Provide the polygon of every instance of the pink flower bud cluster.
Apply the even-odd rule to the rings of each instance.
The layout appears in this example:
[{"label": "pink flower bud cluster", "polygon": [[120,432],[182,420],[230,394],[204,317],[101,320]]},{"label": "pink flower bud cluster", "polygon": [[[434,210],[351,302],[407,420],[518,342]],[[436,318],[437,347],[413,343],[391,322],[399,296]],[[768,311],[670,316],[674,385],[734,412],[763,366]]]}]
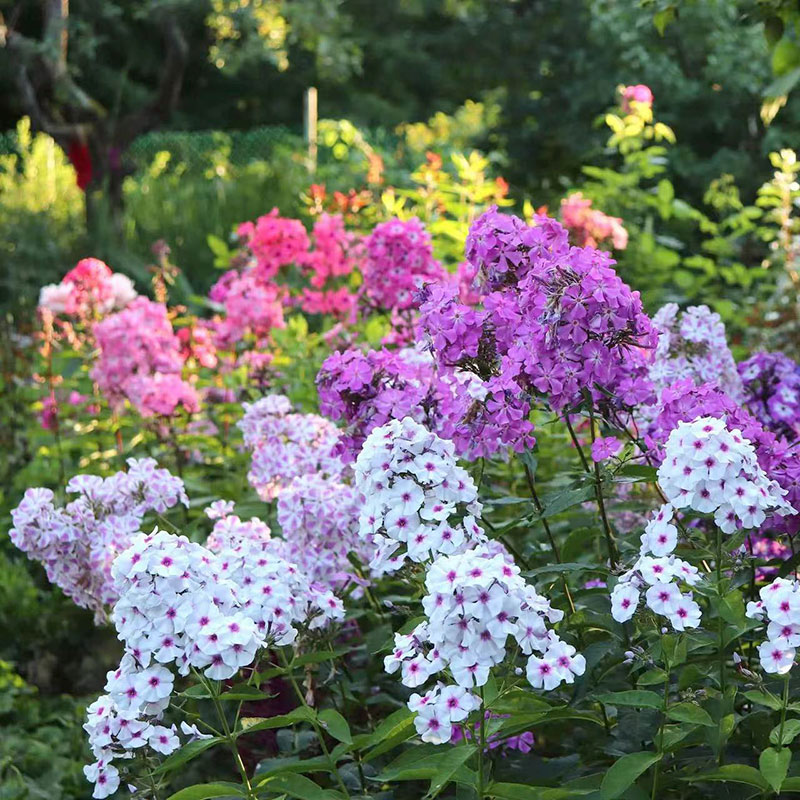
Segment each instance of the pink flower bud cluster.
[{"label": "pink flower bud cluster", "polygon": [[128,305],[137,295],[132,282],[128,277],[120,273],[115,273],[101,260],[94,258],[86,258],[79,261],[74,268],[67,273],[59,284],[46,285],[40,290],[39,307],[48,309],[55,314],[62,314],[87,318],[97,314],[105,314],[115,309],[121,309]]},{"label": "pink flower bud cluster", "polygon": [[189,506],[182,481],[163,469],[159,469],[153,459],[128,459],[128,472],[119,472],[108,478],[86,475],[76,476],[67,484],[67,491],[79,496],[64,507],[57,507],[52,490],[42,488],[28,489],[19,505],[12,513],[11,541],[31,558],[43,564],[49,581],[57,586],[79,606],[93,611],[98,622],[103,621],[118,596],[110,573],[113,560],[139,534],[144,516],[151,511],[162,513],[179,502]]},{"label": "pink flower bud cluster", "polygon": [[109,316],[95,325],[94,331],[100,354],[90,374],[112,404],[119,407],[126,399],[145,417],[156,415],[171,416],[181,408],[190,414],[199,411],[199,396],[194,388],[181,378],[183,363],[180,350],[180,341],[173,331],[165,306],[140,296],[121,311]]}]

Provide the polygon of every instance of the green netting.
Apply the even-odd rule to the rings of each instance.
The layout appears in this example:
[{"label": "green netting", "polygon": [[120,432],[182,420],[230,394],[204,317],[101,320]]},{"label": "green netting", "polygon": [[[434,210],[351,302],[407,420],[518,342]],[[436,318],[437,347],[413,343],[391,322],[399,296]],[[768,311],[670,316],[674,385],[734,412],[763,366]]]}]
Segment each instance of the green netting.
[{"label": "green netting", "polygon": [[137,138],[126,155],[139,170],[150,164],[158,152],[169,151],[174,162],[185,164],[188,169],[198,169],[207,167],[215,152],[224,151],[232,164],[241,165],[254,161],[268,159],[276,147],[285,146],[295,148],[302,147],[301,133],[284,126],[266,126],[244,131],[154,131]]}]

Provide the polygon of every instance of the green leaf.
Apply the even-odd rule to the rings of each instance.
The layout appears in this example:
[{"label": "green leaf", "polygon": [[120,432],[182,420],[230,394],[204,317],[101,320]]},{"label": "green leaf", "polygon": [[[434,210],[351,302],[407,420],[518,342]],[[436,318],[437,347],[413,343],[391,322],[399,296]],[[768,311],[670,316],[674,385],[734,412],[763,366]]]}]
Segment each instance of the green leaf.
[{"label": "green leaf", "polygon": [[644,686],[651,685],[663,685],[666,679],[667,673],[663,669],[655,668],[642,673],[637,679],[637,684]]},{"label": "green leaf", "polygon": [[200,739],[186,743],[177,751],[172,754],[154,770],[154,774],[162,774],[184,764],[222,741],[221,739],[215,737],[210,739]]},{"label": "green leaf", "polygon": [[402,708],[392,714],[379,725],[369,738],[363,747],[372,746],[372,749],[363,756],[363,761],[369,761],[382,754],[410,738],[415,732],[414,721],[414,714],[406,708]]},{"label": "green leaf", "polygon": [[688,782],[725,782],[740,783],[756,787],[763,791],[768,789],[768,784],[760,772],[753,767],[742,764],[729,764],[721,767],[717,770],[711,773],[697,775],[689,778],[683,778]]},{"label": "green leaf", "polygon": [[241,718],[242,730],[237,733],[237,735],[258,731],[290,726],[297,723],[304,722],[312,722],[315,718],[314,712],[305,707],[300,707],[285,715],[280,715],[268,718]]},{"label": "green leaf", "polygon": [[338,800],[344,796],[339,792],[329,789],[323,789],[307,777],[297,774],[281,774],[265,782],[261,785],[269,788],[269,790],[278,793],[283,793],[291,797],[301,800]]},{"label": "green leaf", "polygon": [[411,780],[435,779],[437,775],[451,764],[455,764],[454,772],[463,764],[470,755],[476,751],[476,747],[472,745],[462,745],[448,749],[444,752],[436,746],[418,746],[401,754],[378,775],[377,780],[384,782]]},{"label": "green leaf", "polygon": [[209,798],[214,798],[236,796],[246,796],[246,792],[240,785],[231,783],[219,782],[214,783],[200,784],[185,788],[169,796],[168,800],[206,800]]},{"label": "green leaf", "polygon": [[781,726],[777,724],[771,732],[769,738],[770,742],[777,746],[785,745],[791,743],[800,733],[800,719],[790,719],[785,721],[783,728],[783,734],[781,738]]},{"label": "green leaf", "polygon": [[658,709],[662,708],[663,702],[662,697],[658,694],[649,690],[626,690],[612,693],[604,693],[596,696],[596,699],[605,704],[617,706],[644,707]]},{"label": "green leaf", "polygon": [[757,704],[765,706],[773,710],[781,710],[781,700],[776,696],[755,690],[744,692],[746,698]]},{"label": "green leaf", "polygon": [[613,800],[619,797],[651,766],[663,758],[660,753],[640,752],[626,755],[616,761],[607,772],[602,781],[600,791],[600,797],[604,800]]},{"label": "green leaf", "polygon": [[568,800],[595,793],[593,789],[575,789],[542,787],[532,786],[524,784],[497,782],[490,785],[487,793],[489,797],[496,798],[496,800]]},{"label": "green leaf", "polygon": [[543,498],[543,507],[542,517],[548,518],[580,504],[594,495],[594,487],[590,485],[574,489],[570,489],[559,493],[554,496]]},{"label": "green leaf", "polygon": [[431,779],[430,787],[426,798],[434,798],[450,783],[457,770],[470,758],[477,748],[474,746],[457,746],[445,754],[440,767]]},{"label": "green leaf", "polygon": [[675,721],[682,722],[710,727],[716,727],[716,724],[706,710],[692,703],[686,702],[675,705],[669,708],[667,714],[668,718]]},{"label": "green leaf", "polygon": [[759,760],[759,770],[763,776],[772,788],[775,793],[779,792],[787,774],[792,754],[788,748],[782,748],[778,749],[770,747],[764,750],[761,754]]},{"label": "green leaf", "polygon": [[353,740],[348,723],[340,713],[333,709],[326,709],[318,714],[318,718],[323,727],[329,734],[340,742],[347,744],[352,744]]}]

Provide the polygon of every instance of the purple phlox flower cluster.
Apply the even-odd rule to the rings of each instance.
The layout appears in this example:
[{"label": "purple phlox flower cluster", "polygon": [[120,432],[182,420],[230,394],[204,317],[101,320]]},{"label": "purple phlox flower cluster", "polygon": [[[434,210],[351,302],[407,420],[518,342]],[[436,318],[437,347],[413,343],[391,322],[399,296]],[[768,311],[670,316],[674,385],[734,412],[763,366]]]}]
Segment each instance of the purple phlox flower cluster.
[{"label": "purple phlox flower cluster", "polygon": [[748,408],[762,423],[766,428],[793,441],[800,437],[800,366],[789,357],[779,352],[772,353],[758,352],[739,364],[739,373],[744,384],[744,402]]},{"label": "purple phlox flower cluster", "polygon": [[[112,573],[119,598],[113,612],[114,624],[126,650],[118,669],[109,673],[104,695],[90,707],[85,727],[96,762],[84,770],[88,778],[95,783],[95,798],[107,797],[119,784],[119,766],[112,762],[129,758],[145,746],[167,755],[181,745],[176,729],[159,724],[170,702],[174,681],[171,665],[183,676],[193,669],[202,671],[210,680],[226,680],[253,663],[260,648],[290,645],[295,641],[300,623],[313,628],[344,617],[342,603],[329,592],[314,590],[296,567],[270,552],[269,543],[247,535],[237,540],[234,535],[220,536],[228,546],[216,553],[185,538],[156,530],[150,535],[139,534],[114,563]],[[197,730],[183,725],[183,732],[195,738]]]},{"label": "purple phlox flower cluster", "polygon": [[408,220],[393,219],[377,224],[364,242],[366,252],[362,268],[364,293],[369,303],[381,309],[408,309],[414,304],[414,292],[426,283],[443,281],[447,276],[442,266],[433,256],[431,238],[421,221],[415,217]]},{"label": "purple phlox flower cluster", "polygon": [[109,478],[87,475],[74,476],[67,485],[67,492],[79,496],[63,507],[56,506],[53,491],[43,488],[28,488],[19,506],[12,512],[13,526],[9,534],[12,542],[31,558],[43,564],[49,581],[57,586],[79,606],[92,610],[98,623],[104,621],[117,596],[110,569],[115,557],[129,546],[133,538],[140,533],[143,518],[148,511],[162,513],[179,502],[189,506],[182,481],[158,466],[153,459],[128,459],[128,472],[119,472]]},{"label": "purple phlox flower cluster", "polygon": [[430,413],[436,405],[436,388],[430,358],[413,350],[389,351],[385,349],[365,352],[355,349],[332,353],[324,362],[316,378],[321,412],[335,421],[344,423],[334,452],[347,462],[354,461],[370,432],[391,420],[409,416],[419,421],[432,422]]},{"label": "purple phlox flower cluster", "polygon": [[624,446],[623,442],[615,437],[598,437],[591,445],[591,455],[594,462],[601,462],[616,456],[620,453]]},{"label": "purple phlox flower cluster", "polygon": [[342,474],[345,465],[332,453],[339,437],[338,430],[329,420],[314,414],[302,414],[295,412],[288,398],[282,395],[268,395],[253,403],[244,403],[244,416],[237,424],[243,433],[245,446],[253,453],[248,479],[261,498],[268,501],[274,499],[293,478],[303,475],[317,473],[333,477]]},{"label": "purple phlox flower cluster", "polygon": [[[763,561],[788,560],[792,555],[791,547],[779,539],[769,535],[755,533],[749,534],[745,542],[746,550],[753,558]],[[778,566],[756,566],[756,580],[760,581],[775,576],[778,571]]]},{"label": "purple phlox flower cluster", "polygon": [[359,519],[359,534],[376,549],[369,565],[377,575],[396,570],[408,559],[419,564],[439,555],[458,553],[484,540],[485,536],[477,521],[481,512],[477,489],[470,475],[457,464],[452,443],[442,439],[409,417],[400,421],[394,420],[372,431],[355,463],[355,486],[363,497]]},{"label": "purple phlox flower cluster", "polygon": [[491,209],[474,222],[467,241],[466,259],[479,270],[487,291],[480,310],[459,302],[454,291],[436,288],[428,292],[420,321],[439,363],[470,370],[481,377],[498,410],[507,404],[515,406],[514,420],[521,412],[526,423],[530,397],[543,395],[552,408],[560,412],[580,404],[588,396],[599,407],[629,408],[650,400],[653,394],[647,375],[648,351],[655,348],[658,334],[642,309],[640,297],[618,278],[609,255],[589,247],[570,247],[566,231],[559,223],[546,217],[535,217],[533,226]]},{"label": "purple phlox flower cluster", "polygon": [[[737,429],[754,447],[759,465],[770,479],[776,481],[786,493],[785,500],[795,509],[800,509],[800,449],[765,429],[757,419],[713,385],[707,384],[696,386],[689,380],[681,380],[666,389],[661,393],[659,414],[647,430],[644,437],[652,455],[659,461],[663,460],[664,444],[671,432],[681,422],[689,422],[704,416],[724,419],[729,430]],[[769,514],[762,527],[766,531],[783,532],[792,535],[800,529],[800,514]]]},{"label": "purple phlox flower cluster", "polygon": [[349,559],[350,554],[355,555],[363,564],[368,564],[374,552],[371,544],[359,535],[358,523],[361,501],[359,493],[352,487],[337,479],[310,473],[293,479],[281,493],[277,503],[277,518],[281,526],[282,540],[273,540],[282,543],[284,557],[298,566],[304,576],[313,583],[338,588],[351,581],[359,583]]},{"label": "purple phlox flower cluster", "polygon": [[[522,734],[506,737],[499,733],[490,733],[486,738],[484,752],[488,753],[499,749],[504,757],[510,751],[516,750],[524,754],[531,752],[535,743],[535,738],[533,732],[527,731]],[[473,742],[479,742],[480,721],[470,725],[460,724],[454,725],[450,743],[456,745],[462,741]],[[498,719],[510,718],[510,714],[498,714],[486,710],[483,715],[486,721]]]},{"label": "purple phlox flower cluster", "polygon": [[746,615],[751,618],[767,621],[767,639],[758,648],[762,669],[767,673],[784,675],[790,671],[795,661],[797,647],[800,643],[800,587],[797,581],[779,577],[760,590],[758,601],[751,601],[747,604]]},{"label": "purple phlox flower cluster", "polygon": [[194,387],[180,378],[183,365],[180,341],[173,331],[166,306],[138,296],[123,310],[107,317],[95,325],[94,331],[99,351],[99,356],[90,374],[112,405],[119,406],[126,398],[134,405],[142,416],[171,416],[181,407],[191,414],[199,410],[199,397]]},{"label": "purple phlox flower cluster", "polygon": [[531,686],[552,690],[564,682],[571,683],[585,671],[585,659],[547,627],[547,622],[556,623],[564,616],[519,575],[519,568],[506,555],[490,553],[483,544],[462,553],[438,556],[428,569],[425,584],[428,593],[422,602],[426,617],[409,635],[395,634],[395,650],[385,660],[385,669],[390,673],[400,670],[403,684],[412,688],[423,685],[434,674],[448,671],[455,686],[438,685],[424,695],[413,694],[407,705],[416,713],[415,725],[423,740],[438,744],[451,740],[454,723],[462,722],[471,711],[480,707],[480,699],[469,690],[486,684],[492,668],[505,661],[507,640],[511,637],[516,643],[515,648],[528,657],[526,674]]},{"label": "purple phlox flower cluster", "polygon": [[719,315],[704,305],[689,307],[681,314],[676,303],[671,303],[662,307],[653,318],[653,325],[659,331],[658,342],[648,369],[648,375],[658,392],[680,379],[691,379],[695,384],[710,383],[715,384],[731,398],[738,401],[742,396],[742,382],[727,342],[725,326]]},{"label": "purple phlox flower cluster", "polygon": [[447,391],[442,391],[439,401],[437,429],[443,437],[453,441],[459,453],[469,459],[491,455],[508,448],[520,452],[534,445],[533,426],[529,420],[530,402],[527,394],[510,375],[498,372],[495,361],[497,345],[488,331],[490,312],[466,305],[459,300],[457,287],[450,285],[432,285],[423,291],[419,326],[435,359],[437,372],[447,386]]}]

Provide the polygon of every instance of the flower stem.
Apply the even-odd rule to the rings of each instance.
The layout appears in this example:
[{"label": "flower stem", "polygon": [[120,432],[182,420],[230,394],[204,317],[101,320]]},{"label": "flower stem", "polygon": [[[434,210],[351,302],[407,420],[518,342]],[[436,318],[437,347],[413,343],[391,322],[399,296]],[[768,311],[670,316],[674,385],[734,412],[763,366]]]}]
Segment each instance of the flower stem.
[{"label": "flower stem", "polygon": [[484,697],[484,690],[481,686],[480,695],[481,699],[480,712],[481,716],[479,726],[479,747],[477,755],[478,759],[478,773],[477,800],[484,800],[485,794],[484,752],[486,741]]},{"label": "flower stem", "polygon": [[329,767],[345,797],[349,799],[350,794],[340,775],[338,770],[324,739],[324,734],[317,719],[316,712],[308,704],[303,693],[294,677],[292,669],[292,664],[288,663],[283,651],[278,650],[279,656],[282,665],[286,671],[286,675],[290,683],[302,706],[310,712],[309,717],[311,724],[317,735],[322,750],[329,763]]},{"label": "flower stem", "polygon": [[659,755],[662,756],[654,765],[651,795],[651,800],[656,800],[660,773],[660,767],[663,756],[663,750],[665,727],[669,705],[670,663],[666,662],[666,675],[664,683],[664,696],[662,714],[658,734],[658,741],[657,745]]}]

